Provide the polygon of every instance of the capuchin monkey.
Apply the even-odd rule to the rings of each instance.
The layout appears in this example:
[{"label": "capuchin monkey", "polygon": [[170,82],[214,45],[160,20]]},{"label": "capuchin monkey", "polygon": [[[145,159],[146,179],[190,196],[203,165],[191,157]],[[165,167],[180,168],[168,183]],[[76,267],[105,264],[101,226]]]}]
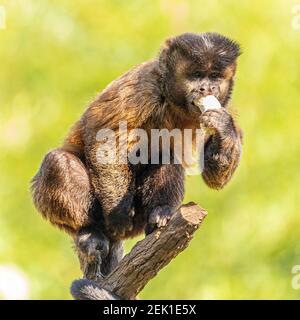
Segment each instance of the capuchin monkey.
[{"label": "capuchin monkey", "polygon": [[[164,226],[183,201],[185,169],[184,165],[175,163],[165,164],[139,164],[135,165],[114,163],[106,164],[97,161],[97,151],[101,143],[97,137],[97,132],[106,127],[118,133],[119,121],[126,121],[128,130],[140,128],[148,132],[152,129],[189,129],[206,128],[210,134],[205,138],[203,178],[208,186],[215,189],[222,189],[231,178],[238,165],[241,154],[241,132],[227,107],[232,92],[238,57],[240,53],[239,44],[217,33],[186,33],[166,40],[158,57],[135,67],[108,85],[87,108],[81,117],[70,130],[62,146],[48,153],[45,157],[38,172],[32,180],[32,192],[34,204],[39,212],[54,225],[66,231],[74,240],[84,274],[89,279],[101,279],[114,269],[122,257],[122,240],[135,236],[145,231],[147,235],[158,227]],[[212,94],[218,99],[222,108],[201,112],[194,101]]]}]

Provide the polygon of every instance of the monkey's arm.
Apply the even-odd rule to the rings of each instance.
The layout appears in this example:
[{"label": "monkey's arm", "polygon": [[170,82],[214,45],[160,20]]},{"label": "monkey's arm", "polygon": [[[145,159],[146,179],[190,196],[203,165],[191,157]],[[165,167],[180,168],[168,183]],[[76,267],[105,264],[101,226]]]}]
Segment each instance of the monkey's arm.
[{"label": "monkey's arm", "polygon": [[204,147],[204,168],[202,174],[203,179],[209,187],[216,189],[220,189],[224,187],[229,180],[230,180],[238,165],[240,160],[242,148],[242,131],[238,128],[229,112],[224,109],[218,110],[211,110],[204,113],[201,118],[201,121],[204,127],[214,131],[214,132],[209,138]]}]

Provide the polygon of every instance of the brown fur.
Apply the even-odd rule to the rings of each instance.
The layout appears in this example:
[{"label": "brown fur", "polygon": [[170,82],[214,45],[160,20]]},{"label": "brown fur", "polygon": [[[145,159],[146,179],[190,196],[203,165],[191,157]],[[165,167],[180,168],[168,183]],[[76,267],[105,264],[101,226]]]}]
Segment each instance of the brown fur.
[{"label": "brown fur", "polygon": [[[219,189],[228,182],[236,168],[240,158],[241,142],[239,131],[230,113],[225,109],[232,89],[239,47],[228,39],[216,34],[197,35],[186,34],[167,41],[158,59],[141,64],[114,81],[97,96],[68,134],[62,147],[50,152],[45,158],[38,173],[33,179],[32,187],[34,203],[43,216],[55,225],[67,231],[76,239],[87,239],[83,232],[102,234],[101,239],[108,238],[117,248],[116,241],[137,235],[145,229],[149,232],[162,221],[169,219],[181,202],[184,194],[184,168],[181,164],[157,165],[100,164],[95,156],[101,142],[95,138],[99,129],[108,128],[118,132],[119,121],[127,121],[128,131],[139,127],[149,132],[154,128],[171,130],[177,128],[181,130],[188,128],[195,130],[201,126],[213,129],[215,133],[207,139],[205,150],[205,165],[203,177],[208,186]],[[211,93],[218,95],[224,109],[201,114],[192,103],[195,97]],[[129,142],[128,149],[137,143],[133,140]],[[213,91],[201,92],[202,86]],[[218,79],[210,77],[218,71]],[[212,44],[206,47],[208,41]]]}]

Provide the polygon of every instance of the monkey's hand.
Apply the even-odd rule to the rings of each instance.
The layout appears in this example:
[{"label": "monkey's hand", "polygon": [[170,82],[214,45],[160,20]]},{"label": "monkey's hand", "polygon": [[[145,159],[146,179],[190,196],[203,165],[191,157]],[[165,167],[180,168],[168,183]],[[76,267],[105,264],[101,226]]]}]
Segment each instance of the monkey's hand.
[{"label": "monkey's hand", "polygon": [[213,135],[216,134],[220,135],[221,137],[230,136],[237,136],[233,118],[227,110],[223,108],[219,108],[221,109],[214,109],[208,110],[203,113],[200,118],[201,126],[206,132]]},{"label": "monkey's hand", "polygon": [[159,228],[165,226],[173,215],[175,214],[177,208],[166,205],[163,206],[158,206],[151,211],[148,218],[148,223],[145,230],[146,235],[150,234],[151,233],[157,228]]},{"label": "monkey's hand", "polygon": [[204,166],[202,176],[207,185],[212,188],[219,189],[223,188],[230,179],[231,178],[239,163],[241,155],[241,130],[236,125],[232,116],[224,108],[216,110],[209,110],[203,113],[200,120],[202,126],[210,135],[204,147]]}]

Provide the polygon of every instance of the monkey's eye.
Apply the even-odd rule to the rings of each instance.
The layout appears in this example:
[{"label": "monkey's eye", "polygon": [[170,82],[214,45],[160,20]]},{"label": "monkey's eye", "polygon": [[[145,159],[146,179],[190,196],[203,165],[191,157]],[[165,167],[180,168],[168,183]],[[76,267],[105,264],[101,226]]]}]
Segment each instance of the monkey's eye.
[{"label": "monkey's eye", "polygon": [[205,74],[204,73],[200,71],[197,71],[193,73],[192,76],[194,78],[204,78],[205,76]]},{"label": "monkey's eye", "polygon": [[215,80],[221,77],[219,73],[215,72],[210,74],[209,78]]}]

